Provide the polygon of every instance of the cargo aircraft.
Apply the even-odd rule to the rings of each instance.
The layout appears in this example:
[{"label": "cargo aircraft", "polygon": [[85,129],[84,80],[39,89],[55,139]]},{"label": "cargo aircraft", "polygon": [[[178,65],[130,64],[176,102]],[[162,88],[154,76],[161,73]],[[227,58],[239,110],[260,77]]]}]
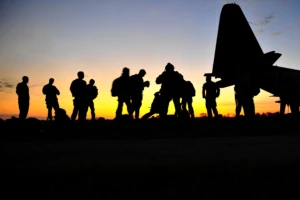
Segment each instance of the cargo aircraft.
[{"label": "cargo aircraft", "polygon": [[[290,105],[292,113],[298,113],[300,101],[300,89],[299,85],[300,79],[300,71],[292,69],[276,66],[274,64],[282,54],[273,51],[264,53],[259,44],[248,22],[239,5],[234,3],[230,4],[225,4],[222,9],[220,16],[217,38],[213,65],[212,72],[205,74],[205,76],[209,75],[216,78],[222,79],[216,83],[222,88],[235,85],[236,81],[246,73],[253,84],[254,83],[261,89],[262,89],[274,95],[271,97],[278,97],[281,99],[275,103],[280,103],[280,113],[284,114],[286,105]],[[296,105],[296,111],[291,108]]]}]

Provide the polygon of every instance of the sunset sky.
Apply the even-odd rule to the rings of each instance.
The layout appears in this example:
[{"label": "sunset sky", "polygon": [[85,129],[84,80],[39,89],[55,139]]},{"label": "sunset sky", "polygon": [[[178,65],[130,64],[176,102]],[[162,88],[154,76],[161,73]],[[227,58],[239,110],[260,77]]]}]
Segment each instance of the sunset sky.
[{"label": "sunset sky", "polygon": [[[77,79],[77,71],[84,71],[86,75],[85,80],[95,79],[99,93],[98,98],[94,101],[97,117],[114,118],[117,105],[117,98],[111,96],[110,92],[112,81],[120,75],[123,67],[129,67],[131,74],[136,74],[141,69],[145,69],[147,73],[143,80],[150,80],[150,87],[145,89],[141,115],[149,111],[155,92],[159,90],[160,85],[155,84],[155,79],[164,69],[166,63],[170,62],[185,78],[193,83],[196,89],[196,95],[193,102],[196,117],[206,112],[204,99],[201,94],[202,86],[205,81],[204,73],[210,73],[212,69],[219,19],[222,6],[231,1],[211,0],[0,0],[0,117],[5,118],[19,115],[17,97],[15,91],[16,85],[25,74],[29,77],[30,105],[28,117],[46,118],[47,112],[42,87],[48,83],[49,78],[55,78],[54,84],[60,90],[59,105],[66,110],[70,116],[73,108],[72,98],[69,88],[72,80]],[[279,66],[300,70],[300,2],[296,0],[236,0],[242,9],[262,48],[265,53],[274,50],[282,55],[275,64]],[[217,101],[219,113],[225,115],[234,114],[235,110],[233,87],[221,89],[221,94]],[[279,99],[268,97],[272,95],[263,91],[254,98],[257,112],[279,112],[279,104],[273,103]],[[169,112],[174,114],[174,105],[170,102]],[[87,117],[90,118],[90,110]]]}]

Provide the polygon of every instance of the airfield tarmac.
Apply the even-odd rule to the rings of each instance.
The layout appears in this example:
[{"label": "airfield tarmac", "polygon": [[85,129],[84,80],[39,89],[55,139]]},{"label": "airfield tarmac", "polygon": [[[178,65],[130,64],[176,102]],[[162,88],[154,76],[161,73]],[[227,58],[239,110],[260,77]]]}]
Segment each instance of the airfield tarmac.
[{"label": "airfield tarmac", "polygon": [[[255,193],[260,192],[269,193],[298,191],[298,186],[300,163],[300,135],[295,132],[291,133],[293,126],[285,126],[290,121],[285,121],[281,130],[277,129],[277,134],[272,133],[266,134],[270,127],[277,128],[271,123],[262,122],[266,127],[258,129],[254,135],[245,134],[216,134],[212,136],[202,130],[202,135],[193,135],[177,137],[130,138],[82,137],[48,139],[33,140],[29,139],[16,140],[8,139],[1,141],[2,155],[1,170],[4,184],[3,191],[9,191],[10,195],[37,195],[43,199],[69,199],[75,197],[86,199],[105,196],[114,197],[160,195],[176,197],[178,195],[201,194],[207,192],[213,195],[219,192],[242,192]],[[250,126],[247,131],[253,132]],[[294,127],[298,124],[295,120]]]}]

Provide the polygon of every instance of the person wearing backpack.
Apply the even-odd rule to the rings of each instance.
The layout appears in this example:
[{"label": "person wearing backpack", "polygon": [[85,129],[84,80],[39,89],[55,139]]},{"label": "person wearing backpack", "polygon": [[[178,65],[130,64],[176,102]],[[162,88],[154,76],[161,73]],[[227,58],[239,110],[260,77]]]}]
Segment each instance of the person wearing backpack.
[{"label": "person wearing backpack", "polygon": [[174,70],[174,65],[170,63],[166,63],[168,64],[165,67],[165,71],[156,78],[156,84],[161,84],[161,93],[163,104],[161,115],[162,118],[166,117],[168,112],[169,103],[172,99],[174,104],[177,115],[180,119],[181,111],[181,107],[180,103],[181,91],[182,85],[184,81],[183,76],[178,72]]},{"label": "person wearing backpack", "polygon": [[148,81],[144,81],[143,78],[146,74],[146,71],[143,69],[141,69],[138,74],[135,74],[130,77],[130,88],[131,94],[132,112],[136,113],[135,114],[135,119],[139,119],[140,108],[142,104],[143,96],[143,91],[145,87],[149,87],[150,86],[150,82]]},{"label": "person wearing backpack", "polygon": [[129,116],[132,118],[132,107],[130,99],[130,71],[126,66],[122,71],[122,75],[118,78],[114,80],[112,86],[111,93],[113,97],[118,97],[118,106],[116,112],[116,119],[120,118],[122,115],[123,104],[125,103],[126,105]]},{"label": "person wearing backpack", "polygon": [[190,81],[184,81],[182,95],[182,110],[186,112],[187,110],[186,105],[188,105],[188,112],[191,118],[193,119],[195,118],[194,114],[194,110],[192,105],[193,99],[193,98],[195,95],[195,89],[193,85]]},{"label": "person wearing backpack", "polygon": [[93,100],[98,96],[98,90],[96,86],[94,85],[95,83],[94,79],[90,79],[89,84],[87,86],[87,91],[88,107],[90,108],[91,112],[92,120],[95,120],[95,111],[94,104]]}]

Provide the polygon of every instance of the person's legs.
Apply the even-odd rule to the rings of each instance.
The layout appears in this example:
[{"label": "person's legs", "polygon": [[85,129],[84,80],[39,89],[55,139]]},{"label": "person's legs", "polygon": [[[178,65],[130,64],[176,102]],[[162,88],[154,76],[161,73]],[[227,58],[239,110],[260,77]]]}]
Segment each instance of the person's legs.
[{"label": "person's legs", "polygon": [[191,117],[193,120],[195,118],[194,111],[192,104],[193,100],[192,97],[190,97],[187,102],[188,104],[188,110]]},{"label": "person's legs", "polygon": [[29,105],[29,100],[20,100],[18,101],[19,107],[19,112],[20,110],[19,117],[21,119],[26,119],[27,115],[28,115]]},{"label": "person's legs", "polygon": [[73,100],[73,107],[74,105],[73,110],[71,117],[72,121],[75,121],[79,110],[78,101],[76,98]]},{"label": "person's legs", "polygon": [[161,108],[160,117],[163,118],[167,116],[168,111],[169,103],[171,99],[169,96],[161,96],[162,105]]},{"label": "person's legs", "polygon": [[95,120],[96,119],[95,114],[94,102],[92,101],[90,101],[88,107],[89,105],[90,111],[91,109],[91,114],[92,120]]},{"label": "person's legs", "polygon": [[172,97],[175,109],[177,116],[177,117],[181,117],[182,113],[181,107],[180,104],[180,97],[178,96],[174,96]]},{"label": "person's legs", "polygon": [[48,114],[47,118],[48,117],[47,119],[51,121],[52,121],[52,110],[53,106],[49,101],[47,104]]},{"label": "person's legs", "polygon": [[147,113],[141,118],[142,120],[150,118],[154,113],[153,112],[149,112]]}]

